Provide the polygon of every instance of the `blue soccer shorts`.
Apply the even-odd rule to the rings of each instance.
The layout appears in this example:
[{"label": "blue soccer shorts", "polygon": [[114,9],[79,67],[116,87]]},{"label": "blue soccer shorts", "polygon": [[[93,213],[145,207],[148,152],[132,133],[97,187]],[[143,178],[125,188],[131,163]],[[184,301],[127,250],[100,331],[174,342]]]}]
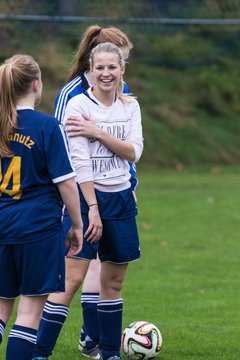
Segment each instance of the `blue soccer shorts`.
[{"label": "blue soccer shorts", "polygon": [[[87,241],[86,238],[83,238],[83,243],[82,250],[76,255],[73,257],[76,258],[80,259],[89,260],[96,259],[97,257],[99,242],[93,243],[92,244]],[[71,226],[71,220],[69,215],[67,211],[65,209],[63,220],[63,231],[64,239],[65,239]],[[88,227],[88,217],[86,214],[82,214],[83,226],[83,233],[85,233]],[[66,249],[65,254],[66,256],[69,249]]]},{"label": "blue soccer shorts", "polygon": [[[100,214],[103,226],[103,231],[101,239],[98,242],[90,244],[84,237],[82,250],[74,257],[76,258],[88,260],[96,259],[98,254],[101,261],[107,261],[115,263],[127,263],[136,260],[140,258],[140,249],[138,233],[136,222],[137,206],[131,188],[113,193],[96,191]],[[88,206],[80,190],[81,206],[84,234],[87,229],[89,224],[88,219]],[[67,211],[65,211],[63,220],[64,234],[65,238],[71,226],[71,222]]]},{"label": "blue soccer shorts", "polygon": [[140,258],[140,246],[135,216],[130,218],[118,220],[102,220],[103,224],[103,233],[101,238],[99,242],[99,259],[103,262],[110,262],[119,264],[128,263],[132,261],[136,260]]},{"label": "blue soccer shorts", "polygon": [[64,245],[62,231],[52,234],[45,239],[29,243],[19,244],[12,244],[0,245],[0,298],[14,298],[20,295],[31,296],[35,296],[65,291],[65,268]]}]

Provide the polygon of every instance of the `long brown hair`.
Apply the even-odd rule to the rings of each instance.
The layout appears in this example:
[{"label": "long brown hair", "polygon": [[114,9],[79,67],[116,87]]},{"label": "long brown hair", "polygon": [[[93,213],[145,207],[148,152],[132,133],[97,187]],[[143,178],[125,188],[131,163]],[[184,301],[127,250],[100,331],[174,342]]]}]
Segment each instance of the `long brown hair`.
[{"label": "long brown hair", "polygon": [[27,94],[30,90],[32,81],[39,78],[40,74],[40,70],[39,66],[31,56],[27,55],[16,55],[6,60],[0,67],[0,157],[12,157],[13,154],[10,148],[10,136],[17,127],[17,112],[16,110],[17,100],[21,97]]},{"label": "long brown hair", "polygon": [[67,81],[74,79],[79,74],[89,70],[89,55],[92,49],[96,46],[101,43],[108,42],[112,43],[121,48],[127,48],[131,50],[133,46],[131,42],[125,33],[124,33],[119,29],[115,27],[111,27],[103,28],[97,25],[92,25],[86,29],[79,44],[77,51],[75,55],[73,64],[69,72],[68,76]]}]

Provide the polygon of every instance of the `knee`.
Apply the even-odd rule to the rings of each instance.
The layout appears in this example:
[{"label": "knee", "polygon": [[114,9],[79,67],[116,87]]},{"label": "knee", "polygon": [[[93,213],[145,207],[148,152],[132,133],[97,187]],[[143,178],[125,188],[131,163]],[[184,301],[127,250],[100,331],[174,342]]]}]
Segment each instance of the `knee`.
[{"label": "knee", "polygon": [[72,274],[72,275],[67,277],[66,280],[66,292],[71,294],[74,295],[80,287],[82,283],[83,279],[84,278],[80,275],[82,274]]},{"label": "knee", "polygon": [[103,289],[104,287],[106,288],[112,292],[119,293],[121,291],[124,278],[124,276],[118,275],[116,275],[107,281],[102,285]]},{"label": "knee", "polygon": [[17,315],[15,323],[19,325],[37,329],[42,315],[42,309],[35,309],[35,311],[33,313],[32,311],[25,308],[21,308],[19,309],[18,310]]}]

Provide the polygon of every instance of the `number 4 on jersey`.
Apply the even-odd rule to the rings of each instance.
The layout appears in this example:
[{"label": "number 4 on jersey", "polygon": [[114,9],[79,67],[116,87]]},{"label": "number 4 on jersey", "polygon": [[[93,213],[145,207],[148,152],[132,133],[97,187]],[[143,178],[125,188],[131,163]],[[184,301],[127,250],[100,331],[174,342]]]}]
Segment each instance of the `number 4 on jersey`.
[{"label": "number 4 on jersey", "polygon": [[[22,192],[20,189],[21,175],[21,170],[20,172],[21,166],[21,157],[17,156],[14,156],[11,160],[6,172],[3,177],[1,166],[0,167],[0,197],[2,193],[4,193],[14,198],[12,199],[20,199]],[[11,189],[7,189],[9,186],[11,180],[12,187]]]}]

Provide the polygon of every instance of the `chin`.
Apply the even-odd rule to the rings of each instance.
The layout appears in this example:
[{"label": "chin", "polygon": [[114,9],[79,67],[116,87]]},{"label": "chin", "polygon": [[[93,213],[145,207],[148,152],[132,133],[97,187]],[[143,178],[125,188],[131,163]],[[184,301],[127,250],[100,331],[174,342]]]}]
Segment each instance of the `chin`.
[{"label": "chin", "polygon": [[111,88],[101,88],[101,91],[105,93],[111,93],[115,91],[115,89]]}]

